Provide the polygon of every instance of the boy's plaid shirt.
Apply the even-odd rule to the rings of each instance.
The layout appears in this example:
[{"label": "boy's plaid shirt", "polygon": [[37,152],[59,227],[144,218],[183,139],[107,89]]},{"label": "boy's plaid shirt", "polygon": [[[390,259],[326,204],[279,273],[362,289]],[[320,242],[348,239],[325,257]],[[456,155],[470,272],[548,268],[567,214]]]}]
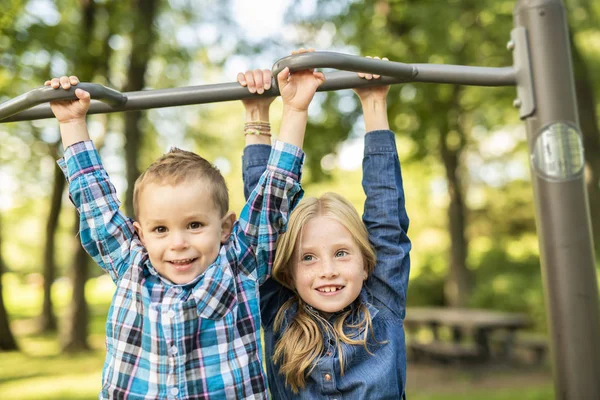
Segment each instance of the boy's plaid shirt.
[{"label": "boy's plaid shirt", "polygon": [[218,257],[206,271],[192,282],[185,285],[175,285],[161,277],[151,265],[146,251],[136,234],[131,220],[119,211],[120,202],[91,140],[71,145],[58,162],[68,180],[70,197],[80,213],[80,233],[83,246],[96,262],[111,276],[117,287],[108,315],[106,327],[107,354],[103,371],[103,386],[99,398],[154,399],[158,398],[181,399],[261,399],[267,397],[267,383],[261,360],[262,351],[260,336],[259,286],[270,273],[277,236],[286,229],[289,214],[303,194],[299,182],[304,153],[294,146],[280,142],[274,145],[267,171],[245,205],[228,242],[222,246]]}]

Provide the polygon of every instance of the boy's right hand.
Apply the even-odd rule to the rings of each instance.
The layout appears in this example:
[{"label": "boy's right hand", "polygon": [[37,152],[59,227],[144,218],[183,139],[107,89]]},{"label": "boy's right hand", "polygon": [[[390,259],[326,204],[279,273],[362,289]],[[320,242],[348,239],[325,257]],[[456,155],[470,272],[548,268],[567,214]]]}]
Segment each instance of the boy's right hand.
[{"label": "boy's right hand", "polygon": [[[84,120],[90,105],[90,94],[82,89],[75,89],[75,95],[77,96],[77,100],[62,100],[50,102],[51,109],[60,124],[66,124],[72,122]],[[44,83],[45,86],[50,86],[55,89],[61,88],[67,90],[79,83],[79,79],[75,76],[63,76],[59,78],[53,78]]]}]

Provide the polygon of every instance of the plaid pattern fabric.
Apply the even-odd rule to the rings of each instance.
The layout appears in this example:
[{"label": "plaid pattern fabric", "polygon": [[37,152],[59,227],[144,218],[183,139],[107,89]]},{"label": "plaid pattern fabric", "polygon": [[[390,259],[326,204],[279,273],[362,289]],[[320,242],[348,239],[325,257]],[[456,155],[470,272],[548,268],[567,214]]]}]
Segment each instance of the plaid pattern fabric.
[{"label": "plaid pattern fabric", "polygon": [[288,144],[277,142],[271,155],[268,168],[246,204],[228,242],[222,246],[215,262],[201,275],[187,285],[175,285],[160,276],[151,265],[146,251],[135,232],[132,221],[119,211],[120,203],[91,141],[76,143],[67,149],[64,159],[58,161],[69,182],[70,197],[80,213],[80,236],[84,248],[103,269],[110,274],[117,287],[108,315],[106,327],[107,354],[103,371],[103,386],[99,398],[138,399],[262,399],[267,397],[267,383],[261,360],[259,286],[268,276],[274,257],[276,238],[286,229],[289,212],[303,195],[299,182],[304,155],[300,149]]}]

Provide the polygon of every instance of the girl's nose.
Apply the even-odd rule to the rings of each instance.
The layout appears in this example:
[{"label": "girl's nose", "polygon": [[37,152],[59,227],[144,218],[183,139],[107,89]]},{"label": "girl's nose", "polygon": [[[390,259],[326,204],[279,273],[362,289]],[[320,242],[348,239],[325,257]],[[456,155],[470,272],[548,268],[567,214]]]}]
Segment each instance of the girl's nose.
[{"label": "girl's nose", "polygon": [[338,275],[337,270],[335,266],[335,263],[331,260],[327,259],[323,261],[321,273],[322,277],[329,278],[334,277]]}]

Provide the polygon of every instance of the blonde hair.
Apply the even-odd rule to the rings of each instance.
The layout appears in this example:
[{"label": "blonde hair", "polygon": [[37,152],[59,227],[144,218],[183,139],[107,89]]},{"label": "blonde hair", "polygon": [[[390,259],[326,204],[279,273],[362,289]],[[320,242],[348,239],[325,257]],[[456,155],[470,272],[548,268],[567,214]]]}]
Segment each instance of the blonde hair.
[{"label": "blonde hair", "polygon": [[[351,345],[362,345],[368,350],[367,341],[370,331],[372,337],[372,320],[367,306],[358,300],[357,307],[352,307],[338,316],[332,324],[316,310],[304,302],[295,289],[292,276],[292,269],[295,262],[294,251],[298,242],[301,238],[303,227],[311,219],[321,216],[326,216],[337,221],[347,229],[363,254],[365,269],[369,275],[375,267],[376,254],[368,239],[368,231],[352,204],[340,195],[328,192],[319,198],[306,198],[301,201],[291,214],[287,230],[278,240],[272,275],[278,281],[295,292],[296,296],[287,301],[280,309],[277,314],[274,327],[277,332],[282,329],[286,311],[297,303],[297,312],[276,343],[272,361],[280,365],[280,371],[285,377],[286,382],[296,394],[305,384],[305,376],[311,372],[324,349],[323,329],[329,337],[333,338],[337,347],[342,375],[344,368],[342,342]],[[364,329],[364,334],[355,339],[348,337],[344,332],[344,325],[350,328]],[[352,322],[354,316],[362,317],[357,323],[345,322],[350,318]]]},{"label": "blonde hair", "polygon": [[227,186],[224,178],[218,169],[205,159],[197,154],[174,147],[154,162],[138,177],[135,183],[133,199],[134,213],[137,220],[140,211],[139,202],[140,194],[145,186],[150,183],[177,185],[189,179],[202,179],[207,185],[209,193],[212,197],[214,204],[219,211],[221,217],[227,213],[229,208],[229,199]]}]

